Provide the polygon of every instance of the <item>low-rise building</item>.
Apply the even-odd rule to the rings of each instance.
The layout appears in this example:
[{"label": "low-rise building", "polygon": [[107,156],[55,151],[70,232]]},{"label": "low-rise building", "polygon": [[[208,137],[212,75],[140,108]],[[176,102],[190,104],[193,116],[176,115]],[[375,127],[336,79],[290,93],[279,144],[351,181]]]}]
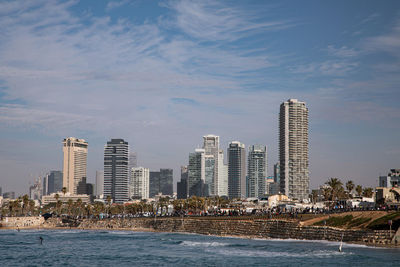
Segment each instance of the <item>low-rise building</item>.
[{"label": "low-rise building", "polygon": [[49,204],[50,203],[55,203],[57,202],[57,198],[56,195],[58,194],[58,200],[59,200],[64,203],[68,202],[70,198],[71,199],[75,202],[79,199],[84,203],[90,203],[90,199],[88,195],[84,194],[72,194],[69,192],[68,192],[64,194],[61,192],[57,192],[57,193],[53,193],[49,195],[45,196],[42,197],[42,204],[45,205]]},{"label": "low-rise building", "polygon": [[385,187],[387,188],[400,186],[400,169],[391,169],[387,176],[380,176],[379,179],[379,187]]}]

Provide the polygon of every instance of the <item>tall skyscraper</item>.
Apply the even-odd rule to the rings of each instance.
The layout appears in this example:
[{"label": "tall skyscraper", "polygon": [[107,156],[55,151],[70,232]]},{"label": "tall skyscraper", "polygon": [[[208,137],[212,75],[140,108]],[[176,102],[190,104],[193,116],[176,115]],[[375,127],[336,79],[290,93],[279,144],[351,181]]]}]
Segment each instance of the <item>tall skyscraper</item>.
[{"label": "tall skyscraper", "polygon": [[95,193],[97,197],[99,197],[104,194],[104,172],[103,170],[99,170],[97,171],[96,172],[96,186],[95,184],[96,190],[95,188],[96,192]]},{"label": "tall skyscraper", "polygon": [[264,197],[267,190],[266,186],[266,182],[265,180],[267,176],[267,153],[266,146],[260,145],[253,145],[249,147],[248,158],[248,197],[260,198]]},{"label": "tall skyscraper", "polygon": [[67,191],[73,194],[77,194],[78,185],[87,174],[87,159],[88,143],[83,139],[79,139],[72,137],[70,137],[63,140],[63,152],[64,156],[63,165],[63,187],[66,187]]},{"label": "tall skyscraper", "polygon": [[173,194],[173,169],[165,168],[161,168],[160,171],[160,192],[164,195],[168,195],[172,196]]},{"label": "tall skyscraper", "polygon": [[149,191],[150,198],[152,198],[156,195],[160,193],[161,193],[160,188],[160,171],[150,171]]},{"label": "tall skyscraper", "polygon": [[[203,136],[203,146],[205,153],[207,157],[207,178],[213,180],[207,181],[206,180],[206,185],[209,196],[213,196],[218,194],[218,183],[219,185],[218,173],[219,165],[220,165],[218,156],[220,151],[219,146],[219,136],[210,134],[208,135]],[[211,175],[210,170],[211,172],[210,165],[211,163],[213,166],[213,175]],[[210,158],[212,157],[213,159]]]},{"label": "tall skyscraper", "polygon": [[237,141],[234,141],[229,144],[227,155],[228,153],[228,197],[232,199],[233,198],[246,198],[246,180],[245,149],[245,145]]},{"label": "tall skyscraper", "polygon": [[181,166],[181,178],[180,182],[177,183],[177,198],[180,199],[186,199],[188,194],[187,192],[187,188],[188,184],[187,185],[188,175],[188,167],[186,166]]},{"label": "tall skyscraper", "polygon": [[203,196],[207,197],[214,196],[215,191],[214,189],[215,167],[216,161],[213,155],[205,155],[205,178],[203,190]]},{"label": "tall skyscraper", "polygon": [[188,193],[189,197],[194,196],[203,196],[203,191],[205,180],[205,150],[203,149],[196,149],[194,153],[190,153],[189,155],[188,174]]},{"label": "tall skyscraper", "polygon": [[141,167],[131,168],[131,193],[130,197],[133,199],[148,199],[149,197],[149,170],[150,169]]},{"label": "tall skyscraper", "polygon": [[228,196],[228,165],[224,163],[224,155],[222,150],[220,150],[218,156],[218,165],[219,163],[218,170],[218,174],[217,195],[220,196]]},{"label": "tall skyscraper", "polygon": [[[46,194],[49,195],[49,194],[62,191],[63,185],[63,173],[60,171],[51,171],[47,176],[47,187]],[[83,178],[86,179],[86,178],[87,177]]]},{"label": "tall skyscraper", "polygon": [[122,139],[112,139],[105,145],[104,154],[104,196],[105,200],[109,195],[115,203],[123,203],[124,201],[128,201],[129,197],[128,161],[129,144]]},{"label": "tall skyscraper", "polygon": [[278,161],[275,165],[274,163],[274,182],[280,184],[280,164]]},{"label": "tall skyscraper", "polygon": [[296,99],[290,99],[287,101],[282,103],[280,107],[279,122],[279,146],[280,168],[280,188],[281,192],[290,198],[302,200],[309,198],[309,168],[308,145],[308,109],[305,102],[301,102]]}]

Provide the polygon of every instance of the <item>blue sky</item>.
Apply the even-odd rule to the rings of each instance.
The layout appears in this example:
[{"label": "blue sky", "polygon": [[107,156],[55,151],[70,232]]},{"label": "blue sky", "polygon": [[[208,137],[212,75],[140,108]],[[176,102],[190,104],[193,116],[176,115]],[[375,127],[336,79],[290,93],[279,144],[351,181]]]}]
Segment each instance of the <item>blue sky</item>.
[{"label": "blue sky", "polygon": [[88,179],[94,182],[95,170],[102,169],[103,146],[111,138],[124,138],[138,154],[139,164],[153,169],[172,167],[178,180],[179,165],[187,164],[188,153],[201,144],[203,134],[220,134],[223,149],[231,140],[238,140],[248,145],[259,143],[268,145],[269,166],[278,160],[278,115],[280,103],[292,97],[307,102],[310,114],[310,167],[311,187],[315,188],[331,177],[354,180],[358,184],[374,186],[379,175],[387,173],[390,168],[399,168],[400,146],[399,136],[400,108],[398,101],[400,94],[400,1],[94,1],[0,1],[0,185],[4,191],[26,192],[30,181],[50,170],[62,168],[62,139],[69,136],[84,138],[89,142]]}]

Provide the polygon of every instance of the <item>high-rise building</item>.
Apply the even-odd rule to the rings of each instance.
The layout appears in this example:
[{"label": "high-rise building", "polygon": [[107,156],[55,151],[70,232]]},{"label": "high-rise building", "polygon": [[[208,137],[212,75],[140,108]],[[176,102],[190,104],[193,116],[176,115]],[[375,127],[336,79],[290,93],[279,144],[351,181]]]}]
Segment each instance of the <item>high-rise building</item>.
[{"label": "high-rise building", "polygon": [[228,155],[228,197],[232,199],[233,198],[246,198],[246,172],[245,145],[237,141],[234,141],[229,144],[227,155]]},{"label": "high-rise building", "polygon": [[150,169],[141,167],[131,168],[131,195],[130,195],[132,199],[148,199],[149,197],[149,170]]},{"label": "high-rise building", "polygon": [[0,187],[0,196],[2,196],[2,187]]},{"label": "high-rise building", "polygon": [[173,170],[171,169],[165,168],[161,168],[160,171],[151,171],[150,174],[150,197],[154,197],[156,195],[160,193],[163,195],[173,195]]},{"label": "high-rise building", "polygon": [[308,109],[305,102],[301,102],[296,99],[290,99],[287,101],[282,103],[280,107],[279,122],[279,147],[280,169],[280,188],[281,192],[290,198],[299,200],[308,199],[309,195],[309,168],[308,145]]},{"label": "high-rise building", "polygon": [[42,193],[43,197],[45,195],[47,195],[48,189],[48,178],[49,174],[48,174],[43,177],[42,188]]},{"label": "high-rise building", "polygon": [[173,194],[173,169],[165,168],[161,168],[160,171],[160,192],[164,195],[168,195],[172,196]]},{"label": "high-rise building", "polygon": [[187,192],[187,188],[188,184],[187,185],[188,175],[188,167],[186,166],[181,166],[181,178],[180,182],[177,183],[177,198],[180,199],[186,199],[188,194]]},{"label": "high-rise building", "polygon": [[47,184],[47,188],[46,193],[43,193],[43,195],[49,195],[49,194],[62,191],[63,185],[63,173],[60,171],[50,171],[50,172],[46,177]]},{"label": "high-rise building", "polygon": [[222,150],[220,150],[218,156],[218,165],[219,163],[218,170],[218,174],[217,195],[219,196],[223,196],[227,197],[228,195],[228,165],[224,163],[224,155]]},{"label": "high-rise building", "polygon": [[35,180],[34,185],[30,186],[29,189],[29,198],[35,200],[40,200],[42,196],[42,185],[41,180],[42,180],[39,176],[39,178]]},{"label": "high-rise building", "polygon": [[[212,180],[206,182],[205,187],[206,185],[208,191],[207,196],[213,196],[218,194],[218,188],[219,180],[218,173],[220,163],[219,162],[219,155],[220,151],[219,144],[219,136],[213,135],[207,135],[203,137],[203,148],[205,151],[205,155],[207,159],[206,165],[207,171],[207,176],[206,180],[211,178]],[[213,175],[211,175],[211,169],[210,164],[213,165]]]},{"label": "high-rise building", "polygon": [[265,180],[267,176],[267,153],[266,146],[260,145],[253,145],[249,147],[248,158],[248,197],[259,198],[264,197],[267,190]]},{"label": "high-rise building", "polygon": [[128,161],[129,144],[122,139],[112,139],[105,145],[104,152],[104,196],[105,200],[109,195],[114,203],[122,203],[129,200],[129,195]]},{"label": "high-rise building", "polygon": [[63,187],[66,187],[67,191],[73,194],[77,194],[77,189],[78,185],[86,175],[87,163],[87,159],[88,143],[83,139],[79,139],[72,137],[70,137],[63,140],[63,153],[64,157],[63,164]]},{"label": "high-rise building", "polygon": [[188,174],[188,193],[189,197],[194,196],[203,196],[203,191],[205,180],[205,150],[203,149],[196,149],[194,153],[190,153],[189,155]]},{"label": "high-rise building", "polygon": [[104,194],[104,171],[102,170],[97,170],[96,173],[96,191],[95,193],[97,197],[99,197]]},{"label": "high-rise building", "polygon": [[205,155],[205,177],[203,191],[203,196],[206,197],[214,196],[215,194],[214,187],[215,167],[215,163],[216,161],[213,155]]},{"label": "high-rise building", "polygon": [[280,184],[280,164],[278,161],[275,165],[274,163],[274,182]]},{"label": "high-rise building", "polygon": [[152,198],[156,195],[160,193],[160,172],[158,171],[150,171],[149,180],[149,197]]}]

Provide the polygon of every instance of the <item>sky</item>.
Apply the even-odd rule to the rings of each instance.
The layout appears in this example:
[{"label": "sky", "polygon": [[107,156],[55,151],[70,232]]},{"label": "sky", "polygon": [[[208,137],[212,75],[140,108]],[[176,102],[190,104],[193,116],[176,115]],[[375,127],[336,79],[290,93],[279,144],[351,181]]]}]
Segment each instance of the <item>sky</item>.
[{"label": "sky", "polygon": [[390,168],[400,168],[400,1],[306,1],[129,1],[65,1],[39,0],[34,1],[0,1],[0,188],[23,195],[36,178],[51,170],[62,170],[62,139],[71,136],[84,139],[89,142],[88,161],[88,182],[95,182],[95,171],[103,169],[103,152],[105,143],[112,138],[122,138],[129,142],[131,150],[137,152],[139,165],[155,170],[162,168],[174,168],[174,183],[179,179],[180,165],[187,165],[189,152],[202,145],[202,135],[218,134],[225,153],[229,141],[238,140],[248,146],[254,144],[267,144],[269,172],[278,160],[278,117],[280,104],[291,97],[307,103],[309,115],[310,187],[315,189],[333,176],[367,186],[376,186],[379,175],[387,174]]}]

